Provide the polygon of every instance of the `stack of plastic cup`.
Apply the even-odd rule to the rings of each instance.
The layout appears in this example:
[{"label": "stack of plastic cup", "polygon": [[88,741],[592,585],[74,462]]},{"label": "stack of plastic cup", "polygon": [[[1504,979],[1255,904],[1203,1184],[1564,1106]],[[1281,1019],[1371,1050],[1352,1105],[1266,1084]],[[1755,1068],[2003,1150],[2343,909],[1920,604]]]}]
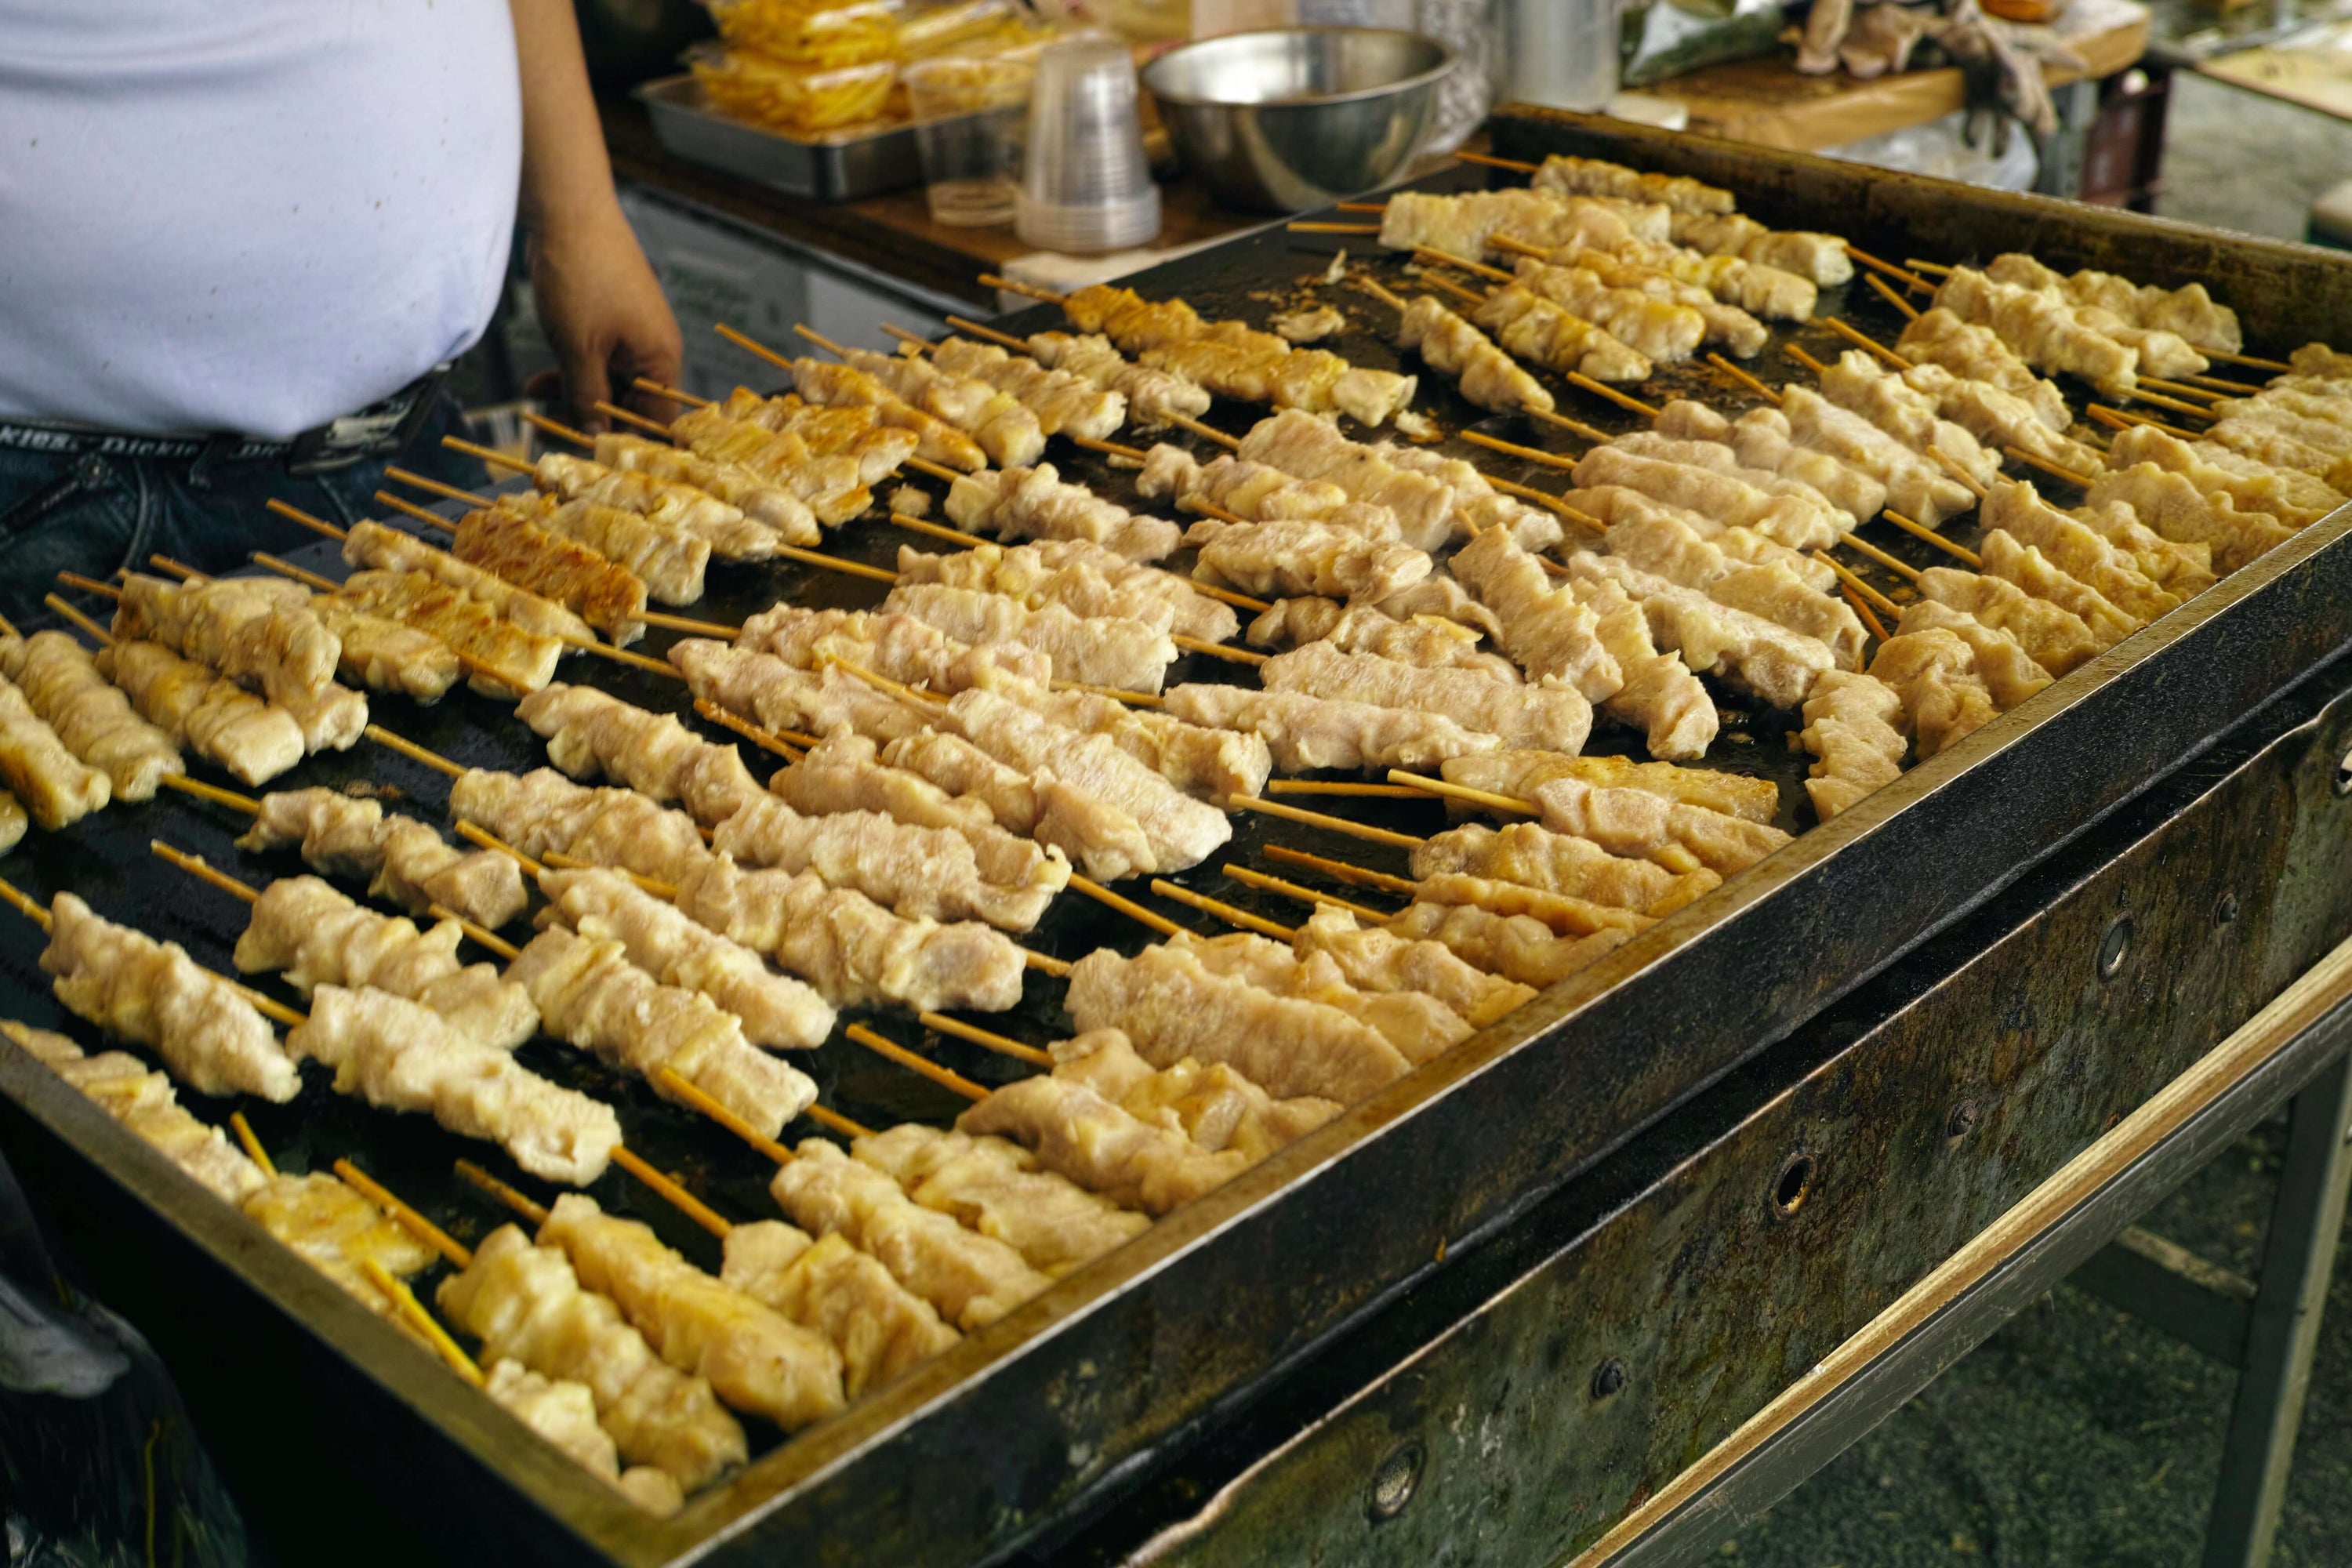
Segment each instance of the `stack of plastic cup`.
[{"label": "stack of plastic cup", "polygon": [[1161,207],[1142,143],[1136,71],[1126,47],[1114,43],[1070,43],[1047,49],[1038,57],[1030,103],[1024,171],[1015,227],[1022,240],[1044,249],[1079,253],[1116,250],[1144,244],[1158,236]]}]

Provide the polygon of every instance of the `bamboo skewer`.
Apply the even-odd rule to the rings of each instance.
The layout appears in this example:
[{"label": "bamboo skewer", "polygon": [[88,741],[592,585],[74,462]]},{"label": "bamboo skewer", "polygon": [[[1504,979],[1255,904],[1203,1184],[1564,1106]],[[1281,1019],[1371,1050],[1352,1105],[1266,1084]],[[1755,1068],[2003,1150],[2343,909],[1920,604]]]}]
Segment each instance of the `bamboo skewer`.
[{"label": "bamboo skewer", "polygon": [[1886,521],[1905,531],[1959,560],[1974,570],[1982,570],[1982,559],[1976,552],[1948,539],[1911,519],[1893,510],[1885,510],[1882,514]]},{"label": "bamboo skewer", "polygon": [[1174,936],[1183,932],[1184,928],[1118,894],[1089,878],[1073,871],[1068,880],[1068,887],[1134,920],[1163,937]]},{"label": "bamboo skewer", "polygon": [[2080,487],[2087,488],[2092,482],[2092,478],[2012,446],[2002,447],[2005,456],[2022,465]]},{"label": "bamboo skewer", "polygon": [[664,1066],[657,1074],[660,1088],[731,1133],[780,1166],[790,1163],[796,1156],[782,1143],[761,1132],[671,1068]]},{"label": "bamboo skewer", "polygon": [[261,808],[260,801],[180,774],[164,774],[160,782],[165,786],[175,789],[193,797],[228,807],[247,816],[257,816]]},{"label": "bamboo skewer", "polygon": [[1475,306],[1484,304],[1488,297],[1433,273],[1424,271],[1420,280],[1425,284],[1454,296],[1462,301]]},{"label": "bamboo skewer", "polygon": [[528,475],[535,472],[535,466],[530,462],[454,436],[445,436],[442,440],[443,447],[475,458],[494,469],[503,469]]},{"label": "bamboo skewer", "polygon": [[1320,827],[1372,842],[1405,847],[1417,847],[1426,841],[1421,837],[1384,829],[1255,796],[1233,796],[1230,803],[1234,809],[1250,810],[1311,826]]},{"label": "bamboo skewer", "polygon": [[274,1180],[280,1174],[274,1162],[252,1128],[243,1110],[232,1111],[229,1120],[230,1128],[247,1155],[268,1178]]},{"label": "bamboo skewer", "polygon": [[993,342],[1009,350],[1026,355],[1031,352],[1028,343],[1024,340],[961,316],[950,314],[945,318],[947,324],[960,331],[972,337]]},{"label": "bamboo skewer", "polygon": [[[676,441],[669,426],[645,416],[604,399],[599,399],[593,405],[594,409],[609,417],[635,427],[664,440]],[[593,450],[595,437],[572,430],[564,438],[582,441]],[[536,423],[537,416],[525,415],[526,419]]]},{"label": "bamboo skewer", "polygon": [[78,608],[68,604],[54,592],[44,595],[44,605],[60,615],[86,635],[90,637],[103,647],[111,646],[114,640],[110,634]]},{"label": "bamboo skewer", "polygon": [[1046,302],[1060,302],[1066,297],[1036,285],[1009,279],[996,274],[984,272],[977,275],[977,281],[984,285]]},{"label": "bamboo skewer", "polygon": [[1487,476],[1487,482],[1494,489],[1542,506],[1569,521],[1588,528],[1605,531],[1605,526],[1572,506],[1560,498],[1530,487]]},{"label": "bamboo skewer", "polygon": [[1955,269],[1951,266],[1922,259],[1906,258],[1906,264],[1912,272],[1933,276],[1948,276]]},{"label": "bamboo skewer", "polygon": [[1975,477],[1955,459],[1938,448],[1930,447],[1928,455],[1940,464],[1956,481],[1970,491],[1980,503],[1990,492]]},{"label": "bamboo skewer", "polygon": [[1932,286],[1916,273],[1882,259],[1861,249],[1846,241],[1843,247],[1851,258],[1875,271],[1884,273],[1904,283],[1907,290],[1932,291]]},{"label": "bamboo skewer", "polygon": [[0,901],[5,901],[35,923],[45,932],[51,931],[53,921],[48,910],[5,879],[0,879]]},{"label": "bamboo skewer", "polygon": [[524,423],[531,428],[572,445],[593,449],[595,438],[586,433],[526,408],[520,416]]},{"label": "bamboo skewer", "polygon": [[1242,445],[1241,439],[1188,416],[1171,412],[1167,416],[1169,422],[1195,435],[1230,450],[1237,450]]},{"label": "bamboo skewer", "polygon": [[1307,852],[1269,845],[1261,851],[1265,858],[1276,863],[1292,865],[1319,870],[1342,881],[1410,897],[1418,896],[1418,884],[1409,879],[1381,872]]},{"label": "bamboo skewer", "polygon": [[1267,783],[1265,793],[1271,795],[1289,795],[1383,799],[1421,799],[1423,792],[1390,784],[1355,782],[1274,779]]},{"label": "bamboo skewer", "polygon": [[641,376],[633,379],[633,388],[689,407],[705,408],[717,405],[713,400],[700,397],[679,389]]},{"label": "bamboo skewer", "polygon": [[1826,374],[1830,367],[1797,344],[1788,343],[1783,345],[1783,352],[1803,367],[1814,373],[1817,376]]},{"label": "bamboo skewer", "polygon": [[902,467],[950,484],[964,477],[957,471],[925,458],[910,457],[903,462]]},{"label": "bamboo skewer", "polygon": [[495,504],[491,498],[460,489],[397,466],[388,466],[384,471],[387,478],[444,499],[455,500],[480,509],[486,509]]},{"label": "bamboo skewer", "polygon": [[2183,441],[2195,442],[2205,439],[2203,435],[2152,417],[2097,405],[2088,405],[2085,411],[2091,418],[2116,429],[2126,428],[2133,425],[2146,425]]},{"label": "bamboo skewer", "polygon": [[1718,353],[1710,353],[1706,357],[1706,363],[1719,373],[1778,405],[1782,400],[1781,395]]},{"label": "bamboo skewer", "polygon": [[1921,312],[1906,299],[1897,293],[1874,273],[1864,273],[1864,281],[1890,303],[1908,320],[1917,320]]},{"label": "bamboo skewer", "polygon": [[1819,318],[1820,323],[1857,347],[1873,353],[1898,371],[1908,370],[1914,367],[1914,363],[1897,352],[1881,344],[1838,317]]},{"label": "bamboo skewer", "polygon": [[1040,1067],[1051,1068],[1055,1062],[1050,1052],[1028,1044],[931,1011],[918,1013],[918,1022],[933,1031],[974,1044],[997,1054]]},{"label": "bamboo skewer", "polygon": [[1171,632],[1171,640],[1181,649],[1214,658],[1230,662],[1256,667],[1266,663],[1270,656]]},{"label": "bamboo skewer", "polygon": [[1500,158],[1486,154],[1461,152],[1456,152],[1452,155],[1458,161],[1532,174],[1539,171],[1539,164]]},{"label": "bamboo skewer", "polygon": [[385,491],[378,490],[373,499],[407,517],[440,532],[454,534],[457,527],[441,515]]},{"label": "bamboo skewer", "polygon": [[332,540],[341,541],[347,537],[347,532],[339,527],[273,497],[265,502],[265,509]]},{"label": "bamboo skewer", "polygon": [[1514,273],[1489,266],[1482,262],[1432,247],[1414,246],[1412,252],[1415,258],[1426,264],[1455,268],[1477,276],[1506,283],[1513,282],[1517,279]]},{"label": "bamboo skewer", "polygon": [[851,351],[844,345],[820,334],[803,323],[795,323],[792,329],[794,333],[845,362]]},{"label": "bamboo skewer", "polygon": [[934,523],[894,510],[887,514],[888,522],[899,528],[968,548],[985,542],[981,537],[952,527]]},{"label": "bamboo skewer", "polygon": [[361,1259],[361,1273],[391,1300],[398,1317],[424,1337],[457,1376],[478,1388],[487,1386],[484,1375],[473,1361],[415,1297],[406,1283],[390,1273],[379,1259],[370,1257]]},{"label": "bamboo skewer", "polygon": [[1229,904],[1156,877],[1148,886],[1153,893],[1206,912],[1246,931],[1284,942],[1293,941],[1297,933],[1295,928],[1286,927]]},{"label": "bamboo skewer", "polygon": [[2283,362],[2212,349],[2199,349],[2199,353],[2216,362],[2237,364],[2283,374],[2292,373],[2293,365]]},{"label": "bamboo skewer", "polygon": [[310,571],[266,552],[254,552],[249,558],[266,569],[300,584],[319,594],[332,594],[338,592],[341,586],[320,574]]},{"label": "bamboo skewer", "polygon": [[1139,462],[1146,460],[1150,455],[1145,451],[1130,446],[1091,437],[1072,436],[1067,438],[1079,447]]},{"label": "bamboo skewer", "polygon": [[1572,470],[1577,465],[1577,459],[1559,454],[1499,439],[1474,430],[1460,431],[1462,439],[1477,446],[1559,470]]},{"label": "bamboo skewer", "polygon": [[1841,542],[1916,584],[1920,576],[1918,570],[1851,533]]},{"label": "bamboo skewer", "polygon": [[790,358],[723,323],[714,323],[714,331],[724,340],[780,368],[789,371],[793,367]]},{"label": "bamboo skewer", "polygon": [[885,1058],[976,1102],[987,1099],[990,1091],[984,1087],[858,1024],[845,1026],[844,1032],[848,1038]]},{"label": "bamboo skewer", "polygon": [[1305,221],[1289,223],[1286,226],[1289,232],[1321,234],[1374,236],[1380,234],[1381,225],[1366,224]]},{"label": "bamboo skewer", "polygon": [[626,1146],[614,1146],[611,1160],[709,1234],[722,1240],[731,1234],[734,1225],[708,1206],[668,1174],[656,1169]]},{"label": "bamboo skewer", "polygon": [[1853,584],[1841,580],[1840,592],[1853,609],[1867,631],[1882,643],[1889,640],[1889,634],[1868,603],[1861,597]]},{"label": "bamboo skewer", "polygon": [[550,1212],[547,1207],[496,1176],[472,1160],[459,1159],[453,1163],[457,1175],[534,1226],[542,1226],[548,1221]]},{"label": "bamboo skewer", "polygon": [[1601,397],[1633,413],[1652,420],[1660,417],[1662,410],[1577,371],[1564,372],[1564,378],[1582,390]]},{"label": "bamboo skewer", "polygon": [[1842,585],[1850,594],[1886,614],[1899,617],[1900,607],[1845,566],[1824,552],[1816,550],[1811,552],[1813,559],[1828,566],[1839,578]]},{"label": "bamboo skewer", "polygon": [[1535,803],[1494,792],[1460,784],[1437,777],[1412,773],[1404,770],[1391,768],[1388,774],[1390,781],[1433,795],[1453,798],[1496,811],[1529,816],[1540,816],[1542,808]]},{"label": "bamboo skewer", "polygon": [[740,634],[740,627],[684,616],[651,611],[637,612],[636,617],[647,625],[699,637],[730,640]]},{"label": "bamboo skewer", "polygon": [[2163,379],[2147,375],[2139,375],[2135,384],[2143,387],[2154,387],[2162,392],[2183,397],[2204,400],[2209,403],[2225,400],[2230,395],[2184,384],[2179,381]]},{"label": "bamboo skewer", "polygon": [[2136,384],[2131,395],[2135,401],[2210,420],[2215,416],[2210,407],[2143,390],[2148,384],[2147,378],[2140,378]]},{"label": "bamboo skewer", "polygon": [[1371,278],[1360,275],[1352,279],[1360,289],[1382,303],[1402,313],[1408,309],[1407,301]]},{"label": "bamboo skewer", "polygon": [[366,738],[413,761],[439,772],[453,779],[462,778],[468,770],[449,759],[393,732],[372,721],[363,731]]},{"label": "bamboo skewer", "polygon": [[722,708],[706,699],[697,698],[694,703],[695,711],[707,721],[731,731],[764,749],[791,762],[798,762],[806,749],[818,743],[818,738],[795,731],[777,731],[765,729]]},{"label": "bamboo skewer", "polygon": [[1241,885],[1313,904],[1327,904],[1342,910],[1358,918],[1378,924],[1386,922],[1391,916],[1370,907],[1236,864],[1229,864],[1222,868],[1222,874]]},{"label": "bamboo skewer", "polygon": [[332,1168],[337,1176],[386,1213],[397,1223],[457,1268],[470,1267],[472,1252],[413,1207],[370,1177],[347,1158],[335,1161]]},{"label": "bamboo skewer", "polygon": [[[1543,423],[1567,431],[1585,440],[1601,444],[1615,439],[1612,434],[1588,423],[1555,412],[1528,409],[1523,412]],[[1632,400],[1626,400],[1634,404],[1631,411],[1653,419],[1659,417],[1659,412]],[[1465,437],[1475,433],[1465,431]]]}]

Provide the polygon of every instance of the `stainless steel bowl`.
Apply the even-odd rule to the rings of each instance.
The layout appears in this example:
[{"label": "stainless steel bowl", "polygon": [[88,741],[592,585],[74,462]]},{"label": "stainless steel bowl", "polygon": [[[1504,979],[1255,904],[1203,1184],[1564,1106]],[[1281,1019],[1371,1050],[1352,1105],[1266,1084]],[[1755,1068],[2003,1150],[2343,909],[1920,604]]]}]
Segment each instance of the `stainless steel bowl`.
[{"label": "stainless steel bowl", "polygon": [[1183,163],[1227,205],[1267,211],[1299,211],[1373,188],[1395,174],[1421,142],[1433,109],[1438,85],[1455,66],[1456,51],[1436,39],[1395,29],[1301,27],[1227,34],[1181,47],[1154,59],[1141,73]]}]

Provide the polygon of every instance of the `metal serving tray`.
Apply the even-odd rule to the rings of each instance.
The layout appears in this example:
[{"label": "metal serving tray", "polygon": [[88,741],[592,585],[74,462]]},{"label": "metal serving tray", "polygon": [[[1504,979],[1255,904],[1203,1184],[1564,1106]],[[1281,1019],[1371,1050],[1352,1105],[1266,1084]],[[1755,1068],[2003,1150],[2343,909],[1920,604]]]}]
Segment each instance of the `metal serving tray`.
[{"label": "metal serving tray", "polygon": [[[648,1563],[775,1560],[965,1564],[1048,1547],[1138,1480],[1194,1426],[1236,1410],[1276,1370],[1492,1234],[1550,1191],[1997,891],[2352,638],[2352,509],[2347,509],[1512,1016],[838,1418],[764,1452],[670,1522],[646,1521],[521,1438],[519,1428],[201,1194],[53,1079],[0,1050],[0,1121],[74,1234],[124,1238],[86,1249],[132,1316],[175,1333],[192,1295],[234,1314],[244,1333],[190,1343],[195,1376],[242,1375],[247,1388],[281,1386],[289,1356],[305,1369],[303,1397],[242,1405],[274,1453],[346,1454],[399,1515],[471,1561],[490,1542],[519,1562]],[[1505,116],[1497,150],[1591,152],[1730,184],[1769,222],[1843,231],[1875,253],[1964,258],[2017,247],[2161,281],[2213,279],[2245,315],[2250,342],[2275,353],[2314,336],[2352,342],[2352,261],[2331,253],[1570,116]],[[69,837],[34,836],[5,870],[36,887],[98,884],[115,912],[148,903],[173,935],[201,914],[215,961],[242,915],[140,863],[156,818],[210,850],[232,830],[176,804],[95,818]],[[450,1140],[314,1093],[263,1130],[309,1153],[354,1152],[440,1218],[467,1206],[446,1184]],[[1272,231],[1177,260],[1132,280],[1147,296],[1185,295],[1209,315],[1264,319],[1269,299],[1322,264],[1307,238]],[[747,1215],[766,1213],[759,1162],[638,1092],[618,1090],[626,1135]],[[415,721],[416,737],[466,760],[509,766],[532,751],[511,720],[473,721],[456,700]],[[938,1115],[940,1101],[851,1069],[852,1048],[829,1045],[814,1069],[851,1114]],[[1736,721],[1711,763],[1793,781],[1782,716]],[[1066,900],[1044,943],[1064,956],[1141,935]],[[1341,294],[1356,319],[1336,347],[1360,363],[1395,364],[1385,314]],[[1426,383],[1423,401],[1449,428],[1475,425],[1535,445],[1546,438]],[[804,574],[724,575],[709,612],[721,617],[761,592],[802,597]],[[322,771],[436,789],[429,774],[358,753]],[[1882,336],[1899,323],[1859,286],[1823,304]],[[898,538],[872,527],[844,531],[834,549],[887,560]],[[1213,875],[1223,857],[1183,879],[1288,921],[1297,909],[1240,897]],[[1649,389],[1743,401],[1682,366]],[[1061,466],[1117,497],[1132,479],[1090,457]],[[1395,870],[1401,853],[1322,837],[1316,847]],[[0,944],[6,978],[32,988],[31,942]],[[644,703],[677,701],[624,671],[596,680]],[[1436,808],[1398,807],[1365,817],[1430,829]],[[1239,827],[1238,858],[1267,841],[1255,816]],[[1495,471],[1558,479],[1456,444]],[[1832,358],[1837,340],[1807,327],[1795,339]],[[1021,331],[1057,321],[1045,307],[1005,323]],[[1613,410],[1582,405],[1596,424],[1630,427]],[[1244,426],[1254,410],[1220,407],[1219,423]],[[1025,1007],[1013,1032],[1053,1026]]]},{"label": "metal serving tray", "polygon": [[794,195],[824,201],[850,200],[921,182],[922,174],[915,132],[910,124],[802,140],[748,124],[707,107],[699,85],[690,73],[648,80],[633,89],[633,95],[646,105],[658,141],[677,156]]}]

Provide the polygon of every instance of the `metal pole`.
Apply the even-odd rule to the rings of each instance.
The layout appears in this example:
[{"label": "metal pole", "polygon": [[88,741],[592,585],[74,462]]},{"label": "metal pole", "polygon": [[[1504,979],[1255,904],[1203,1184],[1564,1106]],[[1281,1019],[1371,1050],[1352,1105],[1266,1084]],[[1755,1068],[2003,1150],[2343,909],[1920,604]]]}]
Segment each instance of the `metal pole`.
[{"label": "metal pole", "polygon": [[2352,1058],[2338,1058],[2291,1101],[2289,1142],[2280,1192],[2275,1203],[2206,1542],[2204,1568],[2262,1568],[2272,1554],[2352,1173],[2346,1150],[2347,1120],[2352,1119]]}]

